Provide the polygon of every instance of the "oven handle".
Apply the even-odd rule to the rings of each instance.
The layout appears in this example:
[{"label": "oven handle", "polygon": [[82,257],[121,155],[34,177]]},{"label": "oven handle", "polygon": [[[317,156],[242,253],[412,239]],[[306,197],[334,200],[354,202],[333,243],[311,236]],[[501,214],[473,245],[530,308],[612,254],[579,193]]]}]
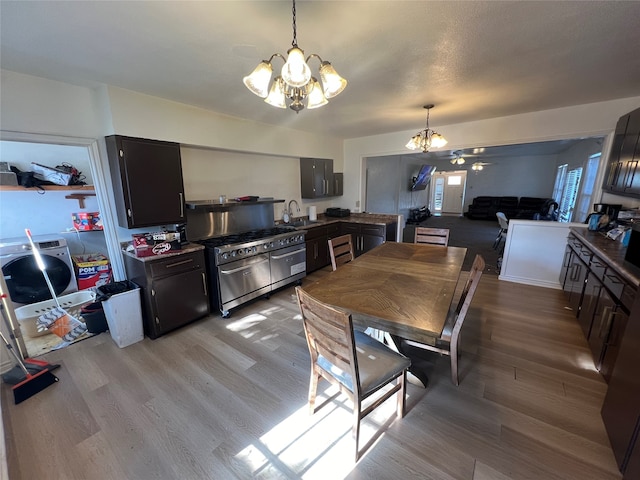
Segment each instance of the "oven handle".
[{"label": "oven handle", "polygon": [[263,258],[263,259],[256,261],[254,261],[250,263],[234,269],[230,270],[223,270],[223,267],[219,267],[220,269],[220,273],[223,274],[232,274],[252,267],[262,263],[268,262],[270,260],[267,258]]},{"label": "oven handle", "polygon": [[295,250],[295,251],[280,255],[274,255],[272,254],[271,258],[275,260],[278,260],[283,258],[301,253],[306,251],[306,248],[300,248],[302,249]]}]

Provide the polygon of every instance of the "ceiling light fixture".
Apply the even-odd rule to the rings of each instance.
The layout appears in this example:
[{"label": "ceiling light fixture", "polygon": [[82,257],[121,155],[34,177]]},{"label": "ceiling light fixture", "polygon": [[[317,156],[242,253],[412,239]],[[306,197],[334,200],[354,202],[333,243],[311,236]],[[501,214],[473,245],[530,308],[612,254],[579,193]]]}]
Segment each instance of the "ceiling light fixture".
[{"label": "ceiling light fixture", "polygon": [[[306,108],[312,109],[328,104],[328,99],[333,98],[343,91],[347,84],[346,80],[340,76],[329,62],[324,60],[317,54],[311,54],[305,59],[303,50],[297,46],[296,11],[295,0],[293,0],[292,14],[293,18],[293,34],[292,47],[287,52],[287,59],[281,53],[275,53],[267,60],[263,60],[250,75],[244,77],[243,82],[251,92],[264,99],[266,103],[279,108],[286,108],[286,98],[291,101],[289,107],[297,113],[306,106],[302,103],[306,98],[307,102]],[[273,70],[271,62],[275,57],[279,57],[285,62],[280,75],[275,77],[270,89],[269,84]],[[322,84],[312,75],[308,63],[311,58],[316,58],[320,61],[319,74]]]},{"label": "ceiling light fixture", "polygon": [[480,163],[474,163],[471,168],[475,171],[479,171],[483,170],[484,166]]},{"label": "ceiling light fixture", "polygon": [[462,157],[460,153],[456,153],[456,157],[455,157],[452,159],[451,159],[450,163],[454,165],[460,165],[464,164],[466,160],[464,159],[466,158]]},{"label": "ceiling light fixture", "polygon": [[441,135],[429,128],[429,117],[430,109],[434,107],[433,103],[428,105],[424,105],[423,108],[427,109],[427,113],[426,128],[418,133],[406,144],[406,148],[413,150],[421,149],[423,153],[428,152],[430,147],[437,148],[444,147],[447,143],[447,140]]}]

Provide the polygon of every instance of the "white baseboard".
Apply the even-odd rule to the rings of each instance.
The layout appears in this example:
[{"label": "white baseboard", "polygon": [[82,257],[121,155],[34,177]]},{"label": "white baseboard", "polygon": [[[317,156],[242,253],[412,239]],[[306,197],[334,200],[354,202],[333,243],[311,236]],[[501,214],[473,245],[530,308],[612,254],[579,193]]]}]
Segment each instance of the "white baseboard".
[{"label": "white baseboard", "polygon": [[557,282],[544,281],[523,277],[512,276],[504,275],[499,275],[498,279],[501,280],[517,283],[547,288],[558,289],[562,289],[561,283]]}]

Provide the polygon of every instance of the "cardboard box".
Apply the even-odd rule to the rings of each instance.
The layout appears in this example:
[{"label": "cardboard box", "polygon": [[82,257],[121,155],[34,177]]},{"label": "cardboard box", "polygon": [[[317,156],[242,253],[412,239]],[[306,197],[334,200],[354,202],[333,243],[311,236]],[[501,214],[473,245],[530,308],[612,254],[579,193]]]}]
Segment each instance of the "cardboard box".
[{"label": "cardboard box", "polygon": [[181,249],[180,234],[177,232],[158,232],[154,233],[133,234],[133,246],[137,257],[144,257],[169,253],[173,253]]},{"label": "cardboard box", "polygon": [[80,212],[76,213],[72,213],[72,219],[74,228],[80,231],[84,231],[103,230],[103,225],[100,216],[99,212]]},{"label": "cardboard box", "polygon": [[72,255],[72,258],[75,270],[79,290],[104,285],[111,281],[112,271],[108,258],[100,253],[91,253],[93,254]]}]

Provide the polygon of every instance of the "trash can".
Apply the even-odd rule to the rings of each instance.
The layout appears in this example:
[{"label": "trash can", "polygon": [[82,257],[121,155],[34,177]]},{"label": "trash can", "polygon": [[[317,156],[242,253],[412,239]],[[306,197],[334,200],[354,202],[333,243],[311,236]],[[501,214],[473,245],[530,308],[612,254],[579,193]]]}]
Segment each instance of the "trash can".
[{"label": "trash can", "polygon": [[103,301],[102,303],[110,334],[112,338],[119,347],[123,348],[137,342],[141,341],[144,337],[141,307],[140,287],[133,282],[126,280],[103,285],[97,288],[97,300]]},{"label": "trash can", "polygon": [[89,303],[81,308],[81,317],[85,324],[89,333],[98,334],[108,330],[108,326],[102,302],[98,301],[98,302]]}]

